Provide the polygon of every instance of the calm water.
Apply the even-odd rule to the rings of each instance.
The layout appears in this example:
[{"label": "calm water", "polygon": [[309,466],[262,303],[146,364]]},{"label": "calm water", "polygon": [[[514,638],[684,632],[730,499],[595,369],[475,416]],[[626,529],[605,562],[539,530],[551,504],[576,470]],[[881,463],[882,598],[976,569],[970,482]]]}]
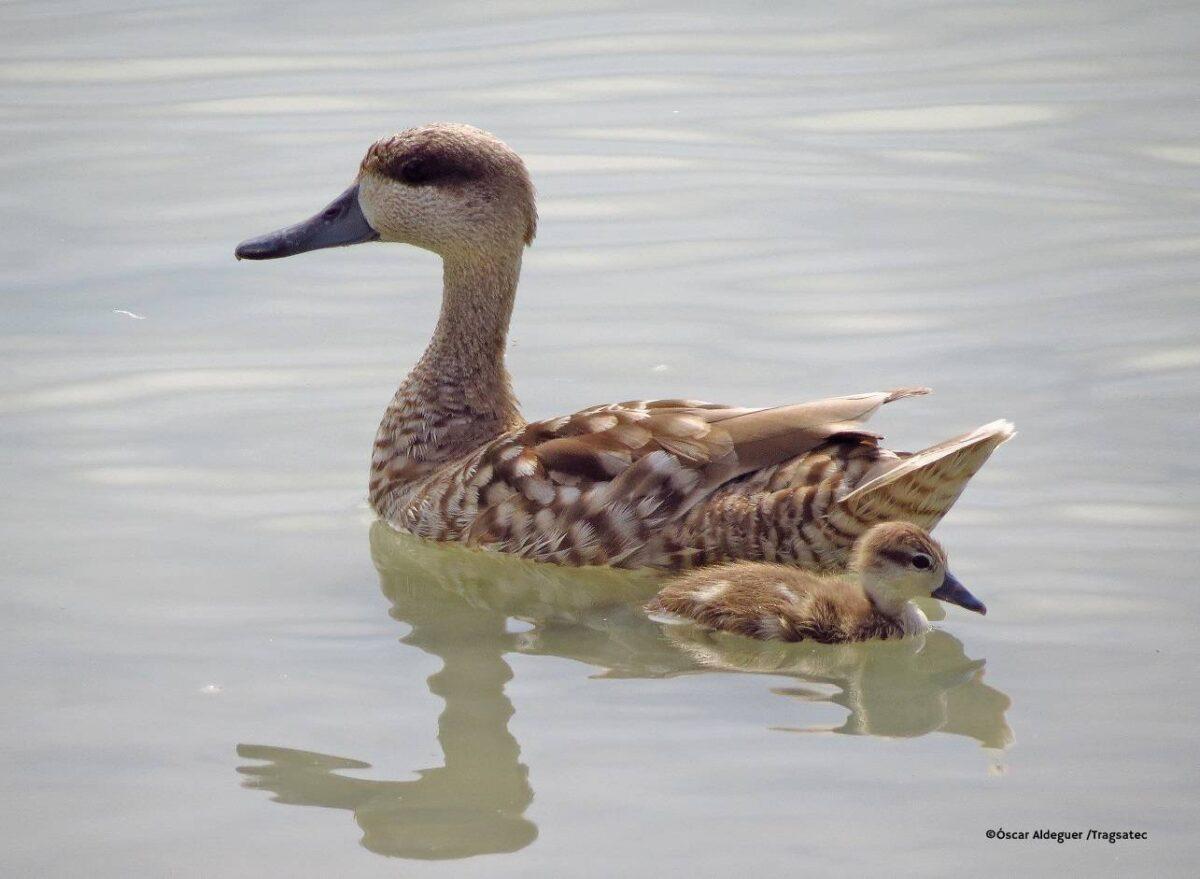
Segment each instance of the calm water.
[{"label": "calm water", "polygon": [[[897,2],[712,5],[604,2],[468,4],[144,3],[8,2],[0,10],[0,287],[2,557],[3,863],[9,875],[770,876],[868,870],[945,874],[1059,870],[1190,876],[1197,845],[1197,658],[1200,390],[1200,17],[1194,4]],[[685,395],[753,405],[928,383],[937,395],[889,407],[879,423],[894,446],[912,448],[1003,416],[1022,431],[983,471],[939,531],[963,580],[990,606],[986,619],[953,610],[923,649],[753,650],[730,640],[669,638],[631,609],[645,579],[541,569],[408,542],[373,525],[363,498],[377,416],[434,325],[440,276],[431,254],[377,245],[255,265],[233,262],[236,241],[307,216],[344,188],[373,138],[414,123],[462,119],[495,131],[527,157],[539,187],[543,231],[527,258],[509,361],[528,416],[551,416],[604,400]],[[987,841],[991,829],[1149,830],[1150,840],[1120,844]]]}]

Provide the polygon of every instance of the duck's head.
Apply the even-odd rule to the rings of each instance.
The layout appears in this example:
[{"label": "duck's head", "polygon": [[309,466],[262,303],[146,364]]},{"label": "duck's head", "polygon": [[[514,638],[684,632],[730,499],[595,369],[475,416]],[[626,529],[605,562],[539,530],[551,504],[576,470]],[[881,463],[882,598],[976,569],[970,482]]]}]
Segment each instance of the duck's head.
[{"label": "duck's head", "polygon": [[947,556],[939,543],[920,527],[904,522],[888,522],[874,526],[862,535],[855,544],[850,567],[859,573],[864,585],[878,603],[891,606],[919,597],[931,597],[986,615],[986,607],[965,588],[949,570]]},{"label": "duck's head", "polygon": [[375,241],[408,243],[447,256],[466,250],[491,250],[518,251],[533,241],[537,221],[533,185],[520,157],[493,135],[468,125],[440,123],[407,130],[375,142],[367,151],[354,184],[319,213],[301,223],[241,242],[235,252],[238,259],[272,259],[319,249]]}]

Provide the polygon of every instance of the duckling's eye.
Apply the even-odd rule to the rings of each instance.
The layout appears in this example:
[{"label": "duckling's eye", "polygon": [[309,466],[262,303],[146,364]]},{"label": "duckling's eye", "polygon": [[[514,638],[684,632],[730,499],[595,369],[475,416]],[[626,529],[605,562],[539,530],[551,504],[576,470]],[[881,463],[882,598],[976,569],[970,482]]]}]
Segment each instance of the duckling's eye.
[{"label": "duckling's eye", "polygon": [[919,553],[913,556],[911,560],[913,567],[921,570],[925,570],[932,567],[932,559],[927,555]]}]

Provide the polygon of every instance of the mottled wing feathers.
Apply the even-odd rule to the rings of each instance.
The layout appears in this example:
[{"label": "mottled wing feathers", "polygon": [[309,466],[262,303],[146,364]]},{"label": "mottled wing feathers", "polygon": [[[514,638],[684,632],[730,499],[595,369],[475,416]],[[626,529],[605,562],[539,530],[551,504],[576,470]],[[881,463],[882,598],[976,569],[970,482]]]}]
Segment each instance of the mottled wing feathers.
[{"label": "mottled wing feathers", "polygon": [[825,570],[839,568],[858,534],[878,520],[899,519],[930,527],[939,520],[992,450],[1012,433],[1003,421],[912,455],[887,451],[862,424],[884,403],[927,392],[922,388],[906,388],[768,409],[747,409],[689,400],[630,401],[593,407],[568,416],[513,427],[468,454],[388,496],[387,520],[421,537],[464,542],[532,559],[575,565],[690,567],[734,559],[763,559]]},{"label": "mottled wing feathers", "polygon": [[630,566],[655,543],[657,531],[731,476],[735,462],[730,438],[693,413],[708,405],[684,401],[652,401],[596,407],[566,417],[535,423],[491,445],[481,457],[475,476],[480,512],[468,525],[467,542],[539,559],[572,564],[626,564]]},{"label": "mottled wing feathers", "polygon": [[859,485],[839,500],[839,506],[861,520],[871,522],[897,520],[910,522],[928,530],[933,528],[958,498],[967,483],[983,465],[995,449],[1016,434],[1013,425],[1006,420],[999,420],[895,461],[882,461],[877,472],[868,473]]},{"label": "mottled wing feathers", "polygon": [[832,399],[771,409],[746,409],[688,400],[631,401],[589,408],[568,416],[532,423],[488,446],[464,480],[478,500],[455,506],[465,511],[473,507],[475,515],[461,522],[467,542],[532,558],[571,564],[657,564],[662,557],[665,528],[730,479],[797,457],[835,438],[859,439],[875,445],[877,437],[860,425],[885,402],[920,391],[905,390]]},{"label": "mottled wing feathers", "polygon": [[614,478],[646,456],[659,451],[667,452],[703,472],[714,465],[727,473],[734,445],[725,431],[715,429],[692,407],[646,405],[636,408],[623,404],[586,410],[566,418],[530,424],[518,441],[559,480],[572,484],[582,481],[606,481]]},{"label": "mottled wing feathers", "polygon": [[730,436],[737,454],[739,475],[774,465],[809,451],[836,437],[859,438],[872,442],[879,440],[879,434],[863,429],[862,424],[884,404],[903,397],[929,393],[925,388],[904,388],[888,392],[864,394],[751,411],[740,410],[728,417],[714,418]]}]

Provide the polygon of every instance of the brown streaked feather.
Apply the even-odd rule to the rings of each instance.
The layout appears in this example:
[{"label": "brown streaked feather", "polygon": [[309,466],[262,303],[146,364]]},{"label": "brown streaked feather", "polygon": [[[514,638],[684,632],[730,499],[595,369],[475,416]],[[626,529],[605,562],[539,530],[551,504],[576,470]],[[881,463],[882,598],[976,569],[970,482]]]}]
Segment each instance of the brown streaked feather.
[{"label": "brown streaked feather", "polygon": [[[719,486],[747,470],[735,435],[748,440],[753,462],[762,460],[763,439],[778,447],[774,457],[793,458],[833,437],[844,442],[875,441],[848,417],[869,415],[894,395],[886,393],[836,399],[772,410],[745,410],[694,401],[639,401],[589,408],[568,417],[528,424],[519,434],[493,445],[479,460],[478,467],[512,490],[499,492],[492,486],[476,487],[476,498],[499,496],[499,503],[484,506],[476,501],[477,515],[459,539],[503,551],[572,564],[662,565],[668,563],[663,537],[665,526],[680,517]],[[690,554],[686,547],[673,547],[669,553],[678,560]],[[471,508],[469,500],[456,508]]]},{"label": "brown streaked feather", "polygon": [[[608,565],[686,568],[736,559],[775,561],[818,570],[835,570],[845,565],[853,541],[878,519],[878,500],[867,506],[839,503],[867,480],[883,486],[881,475],[912,473],[923,479],[920,464],[947,461],[956,440],[911,457],[885,450],[859,423],[888,401],[923,393],[925,389],[902,389],[764,410],[748,410],[689,400],[636,401],[592,407],[569,416],[527,424],[496,438],[465,460],[434,469],[383,508],[390,522],[424,537],[464,542],[535,559],[574,565]],[[748,465],[781,458],[777,463],[746,469]]]},{"label": "brown streaked feather", "polygon": [[929,393],[925,388],[902,388],[888,392],[854,395],[753,411],[738,410],[732,414],[716,413],[710,418],[729,433],[738,455],[738,475],[771,466],[809,451],[839,435],[876,441],[880,436],[861,427],[883,404],[905,397]]},{"label": "brown streaked feather", "polygon": [[836,507],[837,492],[846,485],[852,486],[881,462],[899,460],[895,453],[882,449],[873,440],[835,439],[825,445],[777,465],[747,474],[724,484],[668,527],[663,545],[667,555],[662,564],[674,568],[686,568],[741,559],[784,563],[817,570],[835,570],[845,565],[852,543],[870,524],[847,515]]},{"label": "brown streaked feather", "polygon": [[865,476],[863,481],[840,499],[839,505],[851,515],[872,522],[892,520],[906,521],[926,529],[932,529],[957,499],[970,479],[976,474],[995,449],[1015,435],[1015,429],[1009,421],[998,420],[962,435],[937,444],[893,463],[884,462]]}]

